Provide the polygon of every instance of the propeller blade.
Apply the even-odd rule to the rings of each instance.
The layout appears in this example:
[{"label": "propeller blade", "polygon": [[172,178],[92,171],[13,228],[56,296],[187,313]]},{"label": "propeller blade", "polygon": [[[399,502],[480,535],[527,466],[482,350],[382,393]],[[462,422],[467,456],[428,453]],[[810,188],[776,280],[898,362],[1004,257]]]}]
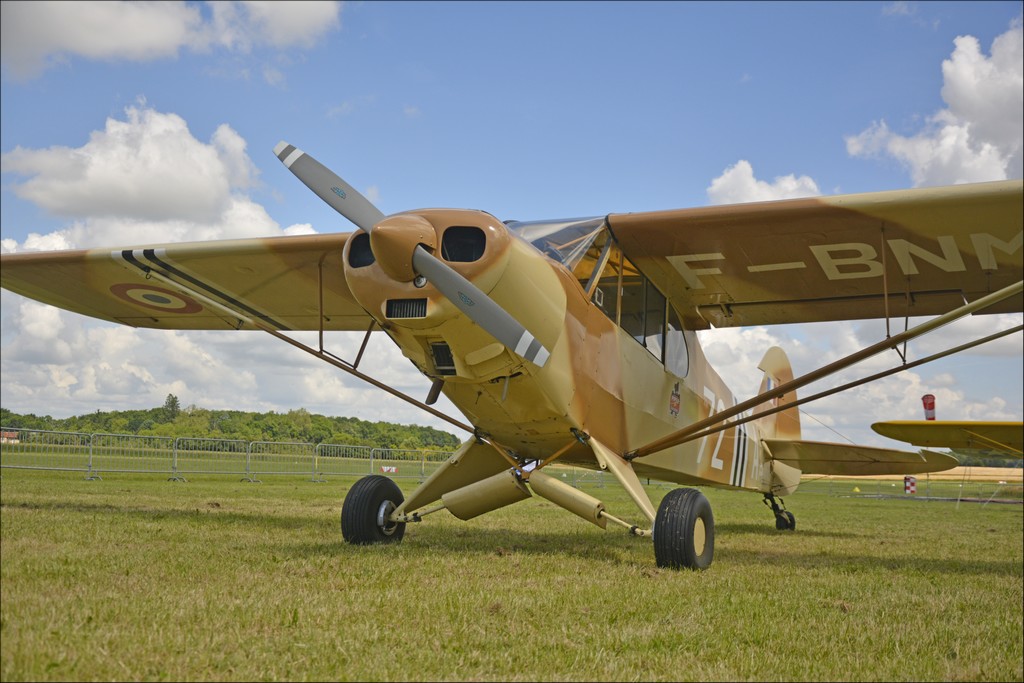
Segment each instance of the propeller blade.
[{"label": "propeller blade", "polygon": [[368,200],[333,172],[310,155],[282,140],[274,149],[275,154],[283,164],[317,195],[338,212],[357,226],[368,232],[378,222],[386,216]]},{"label": "propeller blade", "polygon": [[543,368],[549,356],[549,352],[537,339],[506,311],[472,283],[442,261],[436,258],[420,245],[413,251],[413,267],[474,322],[518,355]]}]

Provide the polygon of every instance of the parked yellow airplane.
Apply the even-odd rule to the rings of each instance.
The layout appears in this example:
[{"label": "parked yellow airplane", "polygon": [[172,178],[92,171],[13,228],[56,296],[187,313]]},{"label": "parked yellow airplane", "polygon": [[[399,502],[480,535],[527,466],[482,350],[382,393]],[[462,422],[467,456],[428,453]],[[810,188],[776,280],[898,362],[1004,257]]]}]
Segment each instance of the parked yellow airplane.
[{"label": "parked yellow airplane", "polygon": [[[259,329],[397,395],[396,391],[358,371],[372,329],[381,329],[432,383],[426,402],[401,397],[467,431],[472,437],[408,497],[388,478],[374,475],[356,482],[344,500],[340,528],[348,543],[399,542],[409,524],[443,509],[465,520],[537,494],[603,528],[610,523],[652,540],[658,566],[705,568],[713,561],[714,525],[710,504],[696,488],[669,491],[656,510],[639,478],[758,492],[773,511],[778,529],[793,529],[796,521],[780,500],[797,489],[802,473],[856,475],[931,472],[953,467],[956,459],[940,453],[917,453],[801,440],[796,389],[973,312],[1022,311],[1022,185],[1020,181],[551,221],[504,222],[480,210],[425,209],[386,216],[339,177],[296,147],[281,142],[274,153],[295,175],[359,229],[348,233],[3,256],[0,281],[14,292],[85,315],[134,326],[170,329]],[[759,395],[739,403],[705,359],[694,331],[714,327],[924,315],[936,317],[795,380],[787,356],[778,347],[766,350]],[[602,501],[548,474],[554,462],[608,471],[624,486],[640,512],[609,512]],[[355,362],[346,362],[324,348],[325,331],[367,330]],[[431,406],[441,391],[464,413],[469,425]],[[305,345],[286,333],[298,330],[319,330],[319,347]]]}]

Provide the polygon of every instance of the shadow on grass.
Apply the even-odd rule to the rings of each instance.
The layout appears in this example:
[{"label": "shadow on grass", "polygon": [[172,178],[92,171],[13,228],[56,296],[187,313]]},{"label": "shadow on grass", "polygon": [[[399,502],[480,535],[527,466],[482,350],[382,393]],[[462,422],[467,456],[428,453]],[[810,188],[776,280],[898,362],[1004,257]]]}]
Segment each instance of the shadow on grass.
[{"label": "shadow on grass", "polygon": [[725,534],[749,534],[772,537],[781,536],[793,536],[817,538],[850,538],[867,537],[869,534],[840,530],[831,531],[815,530],[801,530],[798,525],[797,531],[779,531],[774,526],[774,519],[763,524],[755,523],[724,523],[715,525],[716,537]]},{"label": "shadow on grass", "polygon": [[[624,566],[647,562],[654,566],[654,558],[650,540],[632,537],[615,529],[604,531],[585,526],[567,531],[543,530],[447,521],[435,526],[409,525],[405,539],[395,550],[404,553],[421,551],[436,556],[486,556],[529,555],[580,559],[606,566]],[[838,551],[794,552],[792,544],[770,548],[741,548],[735,542],[716,548],[715,567],[770,566],[782,569],[823,569],[854,574],[878,572],[880,565],[888,571],[959,575],[1020,575],[1019,563],[984,559],[940,558],[913,556],[882,557]],[[223,510],[216,502],[204,502],[205,508],[183,509],[55,501],[6,503],[0,504],[3,509],[107,516],[114,522],[118,517],[148,521],[170,520],[223,528],[249,526],[317,535],[325,520],[322,514],[281,515],[270,512],[235,512]],[[796,541],[802,536],[807,538],[852,539],[868,535],[845,531],[778,531],[767,524],[745,523],[727,523],[716,526],[716,537],[745,534],[765,538],[775,537]],[[339,529],[336,542],[268,543],[268,549],[297,558],[355,556],[369,550],[365,547],[347,545],[341,538]],[[532,517],[523,523],[534,523]]]},{"label": "shadow on grass", "polygon": [[105,503],[55,502],[20,502],[0,504],[0,509],[47,511],[57,513],[79,513],[93,516],[100,515],[108,515],[112,518],[125,517],[149,521],[172,520],[186,520],[193,523],[198,522],[211,525],[236,526],[244,524],[283,529],[306,529],[323,521],[321,516],[304,515],[300,516],[281,516],[266,512],[243,513],[223,510],[217,502],[204,502],[201,507],[187,510],[183,509],[117,505]]}]

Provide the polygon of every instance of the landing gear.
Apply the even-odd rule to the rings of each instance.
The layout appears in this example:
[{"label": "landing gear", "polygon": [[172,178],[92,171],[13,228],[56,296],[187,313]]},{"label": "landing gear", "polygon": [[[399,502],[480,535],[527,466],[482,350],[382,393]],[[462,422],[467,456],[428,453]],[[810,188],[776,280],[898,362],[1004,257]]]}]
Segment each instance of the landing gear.
[{"label": "landing gear", "polygon": [[714,548],[714,523],[710,503],[699,490],[683,488],[671,491],[663,498],[656,515],[653,534],[656,562],[659,567],[698,569],[705,569],[712,563]]},{"label": "landing gear", "polygon": [[398,486],[389,478],[378,475],[373,475],[360,479],[350,490],[345,498],[341,515],[341,528],[344,539],[350,544],[363,545],[400,542],[404,535],[406,523],[389,522],[388,517],[405,499]]},{"label": "landing gear", "polygon": [[[780,499],[776,499],[774,495],[769,493],[764,495],[764,501],[765,505],[770,507],[775,516],[776,530],[795,530],[796,523],[794,515],[789,511],[784,509],[784,502]],[[782,507],[779,503],[783,503]]]}]

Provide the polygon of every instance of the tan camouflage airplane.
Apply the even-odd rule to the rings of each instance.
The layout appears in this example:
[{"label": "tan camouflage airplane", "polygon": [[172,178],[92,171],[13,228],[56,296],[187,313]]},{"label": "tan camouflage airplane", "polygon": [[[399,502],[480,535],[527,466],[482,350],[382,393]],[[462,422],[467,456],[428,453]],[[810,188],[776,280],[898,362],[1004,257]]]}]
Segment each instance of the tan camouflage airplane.
[{"label": "tan camouflage airplane", "polygon": [[[1022,182],[1016,181],[552,221],[506,222],[477,210],[425,209],[386,216],[345,182],[306,153],[282,141],[274,153],[298,178],[359,228],[347,233],[2,256],[2,287],[77,313],[132,326],[168,329],[264,330],[392,393],[398,393],[357,369],[372,330],[380,328],[433,384],[426,401],[401,397],[471,433],[465,444],[406,498],[391,479],[375,475],[357,481],[345,498],[340,520],[343,538],[355,544],[399,542],[408,524],[445,509],[464,521],[536,494],[604,529],[609,523],[653,540],[656,562],[663,567],[707,568],[714,552],[714,519],[707,498],[696,488],[675,488],[655,507],[639,479],[758,492],[774,513],[778,529],[793,529],[796,521],[780,500],[796,490],[802,474],[867,475],[940,471],[957,464],[950,455],[802,441],[795,390],[969,313],[1022,311]],[[715,327],[911,316],[938,316],[797,379],[783,350],[768,348],[759,367],[764,373],[758,396],[739,403],[703,355],[695,331]],[[607,511],[603,502],[549,474],[553,462],[611,472],[639,509]],[[367,330],[363,345],[352,364],[323,348],[325,331]],[[468,425],[431,407],[441,391],[465,414]],[[289,331],[320,331],[320,347],[302,344]]]}]

